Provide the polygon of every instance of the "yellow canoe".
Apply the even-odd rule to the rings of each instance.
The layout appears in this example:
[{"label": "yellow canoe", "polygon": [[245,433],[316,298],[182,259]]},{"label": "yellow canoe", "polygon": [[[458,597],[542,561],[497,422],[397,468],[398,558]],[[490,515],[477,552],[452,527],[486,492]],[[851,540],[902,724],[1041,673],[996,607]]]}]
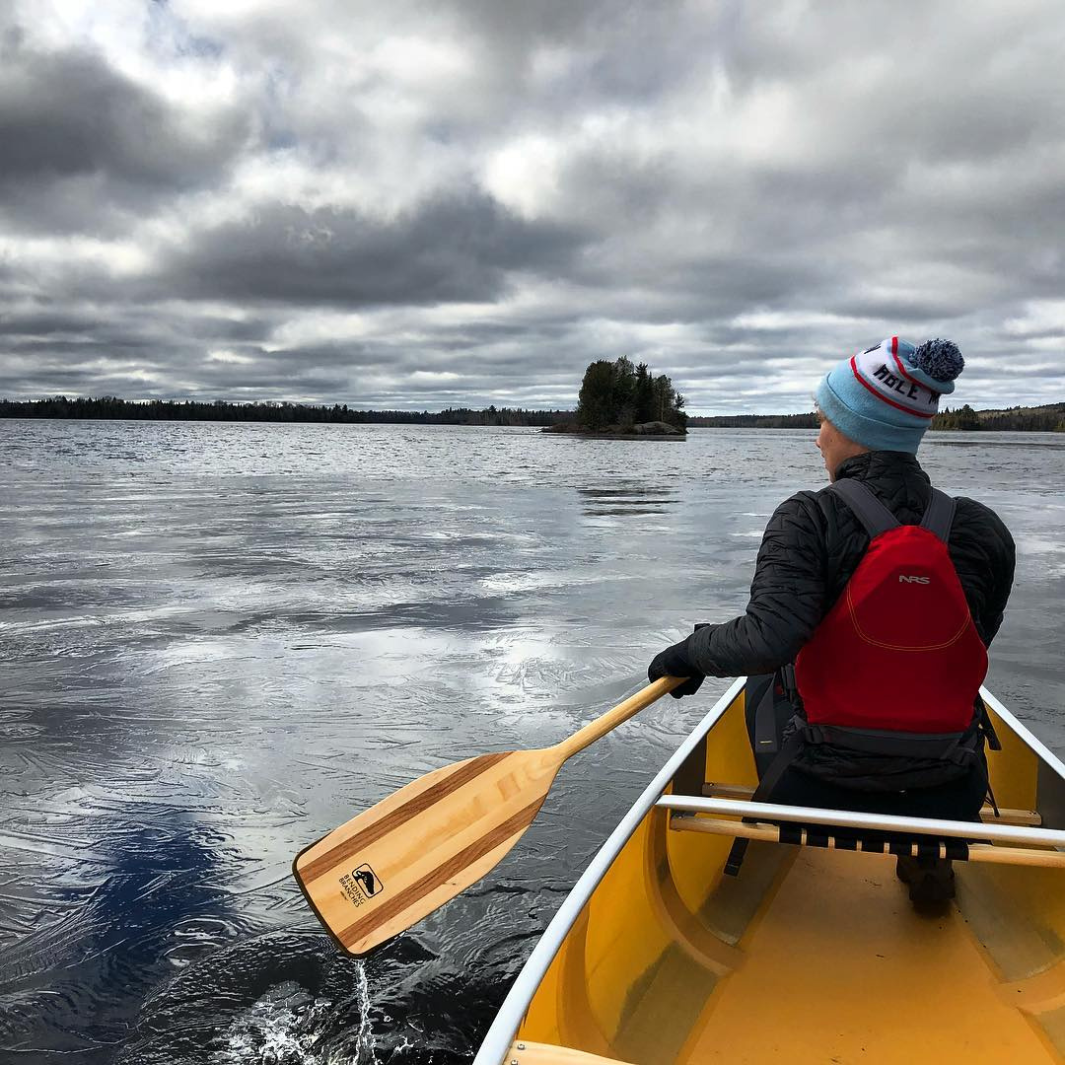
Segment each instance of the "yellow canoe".
[{"label": "yellow canoe", "polygon": [[[558,912],[524,966],[475,1059],[475,1065],[559,1065],[701,1063],[951,1063],[993,1065],[1065,1062],[1065,766],[988,692],[983,693],[1003,748],[987,754],[1000,817],[985,807],[985,827],[974,832],[972,824],[819,811],[825,832],[782,831],[792,843],[779,843],[780,823],[811,820],[816,812],[773,806],[775,825],[751,823],[748,800],[756,778],[744,722],[744,681],[737,681],[685,741],[601,848]],[[833,825],[891,830],[895,839],[956,847],[960,836],[984,840],[967,846],[969,861],[956,861],[957,898],[934,913],[918,912],[895,876],[895,857],[882,851],[834,849]],[[739,877],[722,876],[734,834],[753,836]]]}]

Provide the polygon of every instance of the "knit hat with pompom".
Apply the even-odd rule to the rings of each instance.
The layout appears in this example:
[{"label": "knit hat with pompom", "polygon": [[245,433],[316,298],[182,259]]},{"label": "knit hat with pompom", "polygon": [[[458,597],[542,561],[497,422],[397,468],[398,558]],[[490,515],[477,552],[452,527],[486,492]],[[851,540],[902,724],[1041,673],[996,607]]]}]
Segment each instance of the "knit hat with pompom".
[{"label": "knit hat with pompom", "polygon": [[964,360],[957,346],[949,340],[935,339],[916,346],[893,336],[837,364],[821,382],[816,391],[816,399],[821,412],[837,429],[852,440],[872,450],[886,450],[916,453],[924,433],[938,409],[939,396],[954,392],[954,380],[964,367]]}]

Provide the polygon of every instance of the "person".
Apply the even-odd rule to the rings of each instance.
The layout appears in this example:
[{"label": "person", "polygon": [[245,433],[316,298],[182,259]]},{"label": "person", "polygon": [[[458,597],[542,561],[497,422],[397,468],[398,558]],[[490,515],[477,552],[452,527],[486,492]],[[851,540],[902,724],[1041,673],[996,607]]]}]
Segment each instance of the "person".
[{"label": "person", "polygon": [[[974,500],[937,494],[915,455],[942,396],[950,394],[965,363],[955,343],[937,339],[918,346],[892,337],[835,365],[815,391],[820,427],[817,441],[830,483],[819,491],[800,491],[782,503],[769,519],[759,550],[746,613],[722,624],[699,624],[691,635],[655,656],[647,672],[651,681],[663,676],[690,678],[671,692],[677,698],[696,693],[705,676],[776,675],[776,690],[786,689],[795,711],[769,767],[764,762],[758,797],[775,803],[977,821],[989,786],[984,748],[988,722],[977,694],[987,668],[986,650],[1000,628],[1013,580],[1016,550],[1008,529],[990,508]],[[954,890],[949,861],[900,858],[898,872],[914,899],[950,898]]]}]

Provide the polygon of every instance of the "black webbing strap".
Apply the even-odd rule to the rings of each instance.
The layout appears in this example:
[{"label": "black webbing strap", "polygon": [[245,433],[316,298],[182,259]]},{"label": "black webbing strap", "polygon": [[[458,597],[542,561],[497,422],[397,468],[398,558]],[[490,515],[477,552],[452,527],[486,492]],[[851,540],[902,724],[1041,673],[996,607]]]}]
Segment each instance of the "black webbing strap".
[{"label": "black webbing strap", "polygon": [[895,856],[913,856],[915,847],[917,858],[945,858],[950,860],[967,861],[969,856],[968,842],[957,838],[911,837],[887,837],[877,834],[871,836],[852,832],[844,832],[831,826],[785,823],[778,826],[778,842],[792,845],[855,851],[860,849],[864,853],[889,854]]},{"label": "black webbing strap", "polygon": [[979,726],[984,735],[990,749],[997,752],[1002,750],[1002,745],[990,717],[983,699],[978,693],[975,700],[976,713],[979,719]]},{"label": "black webbing strap", "polygon": [[789,662],[780,668],[779,673],[782,687],[786,697],[794,709],[799,712],[802,708],[802,701],[798,690],[795,672],[794,662]]},{"label": "black webbing strap", "polygon": [[865,528],[871,539],[901,524],[895,516],[876,496],[871,490],[862,483],[850,478],[846,478],[830,485],[830,489],[840,496]]},{"label": "black webbing strap", "polygon": [[[750,801],[755,802],[766,802],[786,770],[801,750],[803,745],[802,728],[797,727],[784,741],[775,757],[756,787]],[[737,837],[734,841],[725,863],[724,874],[733,877],[738,876],[749,842],[746,837]]]},{"label": "black webbing strap", "polygon": [[735,877],[739,874],[750,840],[745,837],[735,837],[724,867],[724,875]]},{"label": "black webbing strap", "polygon": [[753,742],[755,755],[774,754],[779,750],[776,709],[775,676],[767,686],[755,710],[754,717]]},{"label": "black webbing strap", "polygon": [[937,489],[933,489],[930,501],[921,522],[921,527],[930,531],[946,545],[949,541],[949,537],[953,521],[956,504],[955,499]]}]

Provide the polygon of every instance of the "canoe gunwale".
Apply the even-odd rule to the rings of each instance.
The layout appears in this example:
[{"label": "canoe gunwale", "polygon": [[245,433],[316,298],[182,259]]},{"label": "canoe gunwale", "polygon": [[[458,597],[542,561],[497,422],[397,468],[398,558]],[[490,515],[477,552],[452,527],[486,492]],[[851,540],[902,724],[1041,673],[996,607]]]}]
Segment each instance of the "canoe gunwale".
[{"label": "canoe gunwale", "polygon": [[743,691],[747,677],[736,678],[703,719],[674,752],[601,846],[553,917],[517,976],[474,1058],[473,1065],[498,1065],[505,1060],[523,1017],[539,985],[585,905],[619,853],[667,787],[682,764],[712,728],[724,715]]},{"label": "canoe gunwale", "polygon": [[979,692],[985,703],[1037,757],[1043,763],[1054,771],[1065,782],[1065,764],[1052,752],[989,691],[982,687]]}]

